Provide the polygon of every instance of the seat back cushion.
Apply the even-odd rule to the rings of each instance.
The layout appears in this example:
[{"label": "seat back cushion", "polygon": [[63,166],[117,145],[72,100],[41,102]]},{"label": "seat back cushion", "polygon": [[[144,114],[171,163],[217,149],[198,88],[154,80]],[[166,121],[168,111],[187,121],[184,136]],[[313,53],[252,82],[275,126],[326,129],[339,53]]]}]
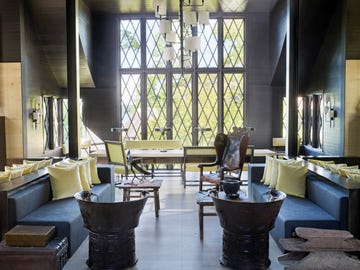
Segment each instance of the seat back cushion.
[{"label": "seat back cushion", "polygon": [[51,191],[50,184],[48,176],[47,177],[34,184],[25,187],[21,189],[15,193],[10,195],[8,200],[9,206],[9,228],[15,226],[17,221],[36,209],[42,205],[50,201],[52,196]]},{"label": "seat back cushion", "polygon": [[309,172],[307,178],[307,197],[312,201],[319,206],[324,209],[335,218],[341,222],[342,227],[346,227],[347,223],[348,199],[347,191],[343,188],[329,182],[325,180],[321,180],[315,175]]}]

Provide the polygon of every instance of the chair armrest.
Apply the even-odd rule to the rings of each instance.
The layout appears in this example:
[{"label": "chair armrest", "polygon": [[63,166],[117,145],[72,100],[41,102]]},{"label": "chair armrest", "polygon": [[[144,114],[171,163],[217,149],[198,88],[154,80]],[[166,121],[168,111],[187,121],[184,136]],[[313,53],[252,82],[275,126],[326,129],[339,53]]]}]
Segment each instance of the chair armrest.
[{"label": "chair armrest", "polygon": [[208,163],[202,163],[198,164],[198,168],[206,167],[210,167],[214,166],[219,165],[219,162],[215,161],[214,162]]}]

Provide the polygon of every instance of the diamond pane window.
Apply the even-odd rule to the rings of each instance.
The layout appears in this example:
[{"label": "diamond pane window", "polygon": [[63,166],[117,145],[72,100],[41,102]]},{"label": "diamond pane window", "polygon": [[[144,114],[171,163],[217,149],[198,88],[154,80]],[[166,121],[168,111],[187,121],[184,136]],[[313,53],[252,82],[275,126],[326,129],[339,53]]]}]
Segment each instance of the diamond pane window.
[{"label": "diamond pane window", "polygon": [[201,49],[198,53],[199,57],[199,67],[217,67],[218,65],[218,30],[217,32],[218,27],[217,20],[211,19],[210,21],[210,25],[208,25],[204,27],[198,27],[198,34],[201,38]]},{"label": "diamond pane window", "polygon": [[173,46],[175,50],[177,59],[174,61],[173,62],[173,67],[180,68],[180,51],[180,22],[177,20],[172,20],[171,26],[173,31],[177,32],[176,33],[176,40],[178,40],[179,42],[175,43],[173,43]]},{"label": "diamond pane window", "polygon": [[191,78],[192,78],[191,74],[174,74],[172,83],[173,87],[172,98],[173,96],[173,130],[174,138],[183,140],[183,144],[186,146],[192,145],[192,116],[192,101]]},{"label": "diamond pane window", "polygon": [[[197,35],[201,37],[201,49],[192,58],[197,61],[191,68],[181,69],[179,58],[180,54],[180,42],[172,43],[178,58],[171,63],[165,63],[162,53],[166,44],[163,36],[159,34],[160,20],[151,18],[128,20],[128,15],[122,18],[120,14],[120,66],[121,122],[122,126],[128,128],[127,137],[138,139],[181,139],[185,145],[213,145],[214,138],[219,131],[230,132],[233,126],[242,126],[244,121],[244,82],[245,78],[244,67],[244,19],[230,19],[212,18],[209,25],[197,27]],[[178,16],[170,13],[171,29],[177,33],[177,39],[180,40],[180,26]],[[157,129],[170,126],[171,132],[160,133]],[[224,27],[220,29],[218,23],[224,21]],[[224,63],[219,63],[219,59],[223,59]],[[219,44],[219,40],[225,40]],[[142,28],[145,33],[141,33]]]},{"label": "diamond pane window", "polygon": [[224,67],[244,67],[244,26],[244,19],[224,19],[224,34],[223,38],[224,40],[223,49]]},{"label": "diamond pane window", "polygon": [[162,52],[165,45],[166,44],[164,39],[159,33],[159,20],[147,20],[146,23],[146,37],[147,35],[146,44],[146,53],[147,59],[146,63],[148,68],[159,68],[159,67],[163,68],[167,65],[166,64],[162,57]]},{"label": "diamond pane window", "polygon": [[167,135],[155,130],[158,128],[163,128],[167,127],[166,123],[166,78],[165,74],[149,74],[147,78],[147,123],[148,139],[166,139],[161,135]]},{"label": "diamond pane window", "polygon": [[141,139],[141,106],[140,99],[141,101],[140,74],[125,74],[120,76],[121,100],[121,107],[122,125],[128,129],[126,136],[132,138]]},{"label": "diamond pane window", "polygon": [[238,73],[234,74],[224,74],[224,97],[223,101],[224,107],[224,131],[227,133],[231,132],[233,127],[242,127],[243,125],[244,100],[244,95],[243,91],[244,87],[243,73]]},{"label": "diamond pane window", "polygon": [[212,130],[209,132],[198,132],[199,140],[198,138],[199,145],[211,145],[214,139],[217,132],[218,114],[218,91],[217,84],[218,80],[217,78],[217,74],[199,74],[198,81],[199,88],[198,93],[198,128],[209,128]]},{"label": "diamond pane window", "polygon": [[121,20],[120,23],[120,64],[121,68],[139,68],[141,63],[141,51],[140,44],[141,46],[140,24],[140,20]]}]

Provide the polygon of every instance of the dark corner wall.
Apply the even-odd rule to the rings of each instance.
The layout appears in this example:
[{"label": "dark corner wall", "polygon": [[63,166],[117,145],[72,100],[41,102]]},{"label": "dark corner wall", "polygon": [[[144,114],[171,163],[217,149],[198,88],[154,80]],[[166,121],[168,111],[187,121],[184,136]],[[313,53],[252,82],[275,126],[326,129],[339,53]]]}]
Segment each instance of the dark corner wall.
[{"label": "dark corner wall", "polygon": [[100,13],[94,13],[91,18],[92,44],[92,74],[96,88],[81,88],[81,98],[83,99],[84,119],[84,124],[99,137],[103,140],[108,139],[118,139],[117,134],[110,131],[111,127],[120,127],[120,97],[119,90],[117,86],[118,77],[119,57],[118,53],[119,47],[119,22],[116,15]]},{"label": "dark corner wall", "polygon": [[[329,93],[335,96],[336,103],[335,105],[338,112],[338,116],[335,121],[335,126],[330,128],[330,125],[324,123],[323,128],[323,149],[326,154],[339,155],[343,155],[344,127],[344,107],[345,55],[345,35],[346,27],[344,24],[347,2],[354,1],[336,0],[318,0],[316,1],[308,0],[299,1],[299,23],[298,30],[299,52],[298,66],[299,78],[298,82],[301,96],[317,94],[325,94]],[[273,93],[273,105],[278,107],[282,96],[285,96],[286,62],[286,42],[287,0],[279,0],[271,12],[271,59],[273,67],[273,75],[272,79]],[[279,115],[275,115],[273,119],[273,130],[280,128],[277,125]]]},{"label": "dark corner wall", "polygon": [[324,122],[323,131],[323,150],[326,154],[335,155],[343,155],[344,149],[344,103],[345,61],[345,36],[344,13],[346,1],[336,0],[311,1],[301,1],[300,12],[301,19],[300,30],[300,52],[301,58],[299,62],[300,68],[300,83],[302,91],[304,95],[320,94],[330,94],[335,96],[335,106],[338,116],[335,120],[335,124],[332,128],[328,123]]},{"label": "dark corner wall", "polygon": [[251,136],[250,143],[255,145],[258,148],[271,148],[271,137],[281,136],[281,117],[281,107],[272,101],[279,99],[276,97],[278,93],[275,88],[271,86],[273,74],[273,68],[270,42],[272,34],[270,24],[270,12],[246,13],[246,77],[246,120],[245,124],[250,127],[254,127],[255,131]]},{"label": "dark corner wall", "polygon": [[270,53],[271,61],[272,73],[271,84],[273,92],[273,96],[272,100],[273,108],[275,108],[274,113],[272,120],[273,132],[273,137],[282,137],[282,101],[286,94],[285,88],[286,70],[286,35],[287,9],[286,11],[287,1],[285,0],[279,0],[273,8],[270,15],[270,45],[271,55]]}]

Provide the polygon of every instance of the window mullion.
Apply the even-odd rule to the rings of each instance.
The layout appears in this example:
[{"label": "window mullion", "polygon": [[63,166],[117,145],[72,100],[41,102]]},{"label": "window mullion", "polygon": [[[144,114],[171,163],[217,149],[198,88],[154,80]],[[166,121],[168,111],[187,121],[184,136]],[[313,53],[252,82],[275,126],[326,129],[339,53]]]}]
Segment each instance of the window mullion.
[{"label": "window mullion", "polygon": [[140,32],[141,40],[141,57],[140,86],[141,90],[140,91],[141,95],[140,100],[141,98],[141,138],[146,140],[148,136],[147,131],[147,86],[146,59],[146,19],[142,19],[140,20],[140,24],[141,34]]}]

